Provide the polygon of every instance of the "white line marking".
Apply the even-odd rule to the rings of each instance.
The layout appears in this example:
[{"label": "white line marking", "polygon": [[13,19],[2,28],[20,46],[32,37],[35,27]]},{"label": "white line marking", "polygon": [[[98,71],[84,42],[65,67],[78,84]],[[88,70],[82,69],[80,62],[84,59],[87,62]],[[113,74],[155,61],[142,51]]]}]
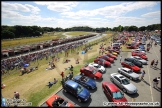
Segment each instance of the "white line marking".
[{"label": "white line marking", "polygon": [[148,74],[149,78],[150,88],[152,101],[153,103],[153,97],[152,88],[152,84],[150,80],[150,75],[148,65],[147,66]]}]

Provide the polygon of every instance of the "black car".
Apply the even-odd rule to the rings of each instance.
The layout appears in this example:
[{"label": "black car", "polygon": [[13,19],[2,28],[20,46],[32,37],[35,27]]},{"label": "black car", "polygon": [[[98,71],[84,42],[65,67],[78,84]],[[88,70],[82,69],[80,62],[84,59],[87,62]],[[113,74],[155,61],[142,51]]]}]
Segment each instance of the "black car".
[{"label": "black car", "polygon": [[135,65],[139,67],[142,67],[142,63],[136,59],[132,58],[126,58],[123,60],[130,62],[131,62]]}]

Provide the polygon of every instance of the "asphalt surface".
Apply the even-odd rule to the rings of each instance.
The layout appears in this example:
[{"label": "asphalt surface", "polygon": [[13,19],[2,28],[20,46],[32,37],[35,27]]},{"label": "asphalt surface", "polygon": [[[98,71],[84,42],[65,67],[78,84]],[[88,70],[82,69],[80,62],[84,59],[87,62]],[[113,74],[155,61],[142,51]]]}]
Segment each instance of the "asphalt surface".
[{"label": "asphalt surface", "polygon": [[[152,104],[151,102],[156,105],[159,104],[157,105],[161,106],[161,80],[160,82],[158,86],[159,86],[158,90],[156,87],[156,89],[152,87],[152,80],[156,77],[161,76],[161,55],[159,50],[160,48],[161,47],[157,45],[155,48],[153,44],[153,46],[147,54],[148,58],[148,65],[143,65],[143,69],[142,67],[140,71],[145,70],[146,73],[144,77],[144,81],[129,81],[132,83],[137,87],[138,91],[136,94],[129,95],[129,94],[124,93],[125,97],[127,98],[128,102],[145,102],[150,104],[150,105]],[[122,60],[124,60],[124,58],[129,57],[131,56],[131,52],[121,52],[114,64],[112,64],[112,67],[106,69],[106,73],[104,74],[103,75],[103,79],[101,80],[96,80],[97,88],[96,90],[89,90],[91,94],[91,98],[88,102],[80,103],[77,100],[77,99],[70,94],[69,93],[65,93],[63,90],[61,90],[56,94],[58,95],[72,103],[77,107],[81,107],[98,106],[103,107],[103,103],[109,102],[107,98],[102,90],[102,86],[101,86],[103,81],[110,81],[110,74],[113,73],[118,73],[117,70],[117,68],[121,67],[120,60],[119,62],[119,57],[122,56]],[[159,61],[157,68],[158,69],[150,68],[150,62],[154,59]],[[40,107],[45,107],[47,106],[44,102]],[[155,102],[160,102],[156,104]],[[147,40],[146,45],[148,42]],[[153,106],[149,106],[152,107],[154,107]]]}]

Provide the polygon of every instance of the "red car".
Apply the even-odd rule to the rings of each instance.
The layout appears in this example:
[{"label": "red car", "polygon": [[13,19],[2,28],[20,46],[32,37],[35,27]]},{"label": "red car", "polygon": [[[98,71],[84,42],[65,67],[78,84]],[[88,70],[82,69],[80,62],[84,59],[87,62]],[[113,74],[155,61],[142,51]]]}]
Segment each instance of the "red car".
[{"label": "red car", "polygon": [[114,59],[110,57],[107,56],[107,55],[103,55],[98,57],[99,58],[101,58],[112,63],[114,63]]},{"label": "red car", "polygon": [[116,60],[117,60],[117,56],[116,56],[112,54],[108,53],[109,54],[105,54],[108,56],[115,59]]},{"label": "red car", "polygon": [[122,62],[121,61],[121,65],[124,67],[131,69],[135,72],[140,72],[141,69],[137,66],[130,62],[126,61]]},{"label": "red car", "polygon": [[127,48],[132,49],[136,49],[138,47],[138,43],[130,43],[132,44],[127,44]]},{"label": "red car", "polygon": [[139,52],[132,52],[132,56],[138,56],[143,59],[145,60],[149,60],[148,59],[145,53]]},{"label": "red car", "polygon": [[80,70],[81,74],[84,75],[85,75],[94,79],[101,79],[102,77],[102,75],[96,68],[89,66],[85,67],[82,67]]},{"label": "red car", "polygon": [[101,58],[96,58],[94,61],[94,63],[96,63],[105,67],[111,67],[111,63]]},{"label": "red car", "polygon": [[119,49],[113,48],[114,47],[110,47],[109,46],[108,51],[112,51],[118,53],[116,54],[120,54],[120,53]]},{"label": "red car", "polygon": [[107,97],[109,101],[110,102],[114,102],[118,105],[115,107],[124,107],[128,105],[121,105],[117,103],[121,102],[125,103],[123,102],[128,102],[126,98],[125,98],[123,93],[121,92],[117,86],[110,82],[107,81],[102,83],[102,87],[103,91]]},{"label": "red car", "polygon": [[49,107],[73,107],[75,106],[71,103],[65,100],[59,96],[55,94],[56,95],[51,96],[46,102],[46,103],[48,106]]}]

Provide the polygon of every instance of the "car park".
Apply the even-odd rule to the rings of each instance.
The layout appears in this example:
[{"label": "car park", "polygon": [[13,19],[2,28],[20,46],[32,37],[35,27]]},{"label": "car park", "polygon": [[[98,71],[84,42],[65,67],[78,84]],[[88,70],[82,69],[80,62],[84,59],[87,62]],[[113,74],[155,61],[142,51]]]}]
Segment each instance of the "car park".
[{"label": "car park", "polygon": [[122,68],[118,68],[118,72],[121,74],[126,75],[124,76],[128,77],[132,80],[139,80],[139,75],[134,72],[132,72],[134,71],[128,68],[126,68],[120,67]]},{"label": "car park", "polygon": [[98,71],[102,73],[102,74],[106,72],[106,71],[105,67],[96,63],[90,63],[86,66],[90,66],[95,68],[99,70]]},{"label": "car park", "polygon": [[96,58],[94,61],[94,63],[96,63],[105,67],[111,67],[111,63],[101,58]]},{"label": "car park", "polygon": [[126,106],[124,105],[117,105],[121,103],[119,102],[128,102],[125,96],[124,97],[124,93],[120,91],[120,90],[116,85],[111,82],[107,81],[103,82],[102,83],[102,89],[109,101],[109,102],[113,102],[117,104],[115,106],[119,107],[117,106],[121,107],[122,106]]},{"label": "car park", "polygon": [[81,74],[84,75],[85,75],[94,79],[101,79],[102,77],[102,75],[96,68],[88,66],[86,67],[82,67],[80,70]]},{"label": "car park", "polygon": [[120,63],[122,64],[121,65],[124,67],[131,69],[135,72],[137,73],[138,71],[139,73],[141,69],[137,66],[130,62],[124,61]]},{"label": "car park", "polygon": [[131,56],[131,58],[133,58],[139,61],[144,65],[147,65],[147,61],[141,58],[142,57],[135,56]]},{"label": "car park", "polygon": [[110,80],[115,84],[118,86],[119,86],[119,89],[120,87],[123,91],[124,92],[129,94],[133,94],[137,93],[138,90],[137,90],[136,86],[135,86],[131,83],[130,82],[127,78],[120,74],[116,73],[112,73],[111,75],[110,73]]},{"label": "car park", "polygon": [[86,76],[81,75],[77,75],[73,77],[73,81],[74,81],[80,84],[88,89],[95,89],[96,88],[96,84],[95,80],[92,79]]},{"label": "car park", "polygon": [[49,107],[74,107],[74,104],[70,103],[72,102],[69,102],[61,97],[55,94],[51,96],[46,102],[46,103],[48,106]]},{"label": "car park", "polygon": [[71,80],[68,80],[64,83],[63,88],[64,92],[69,92],[70,93],[77,98],[78,102],[85,102],[89,100],[91,96],[89,91],[81,85]]},{"label": "car park", "polygon": [[99,58],[101,58],[111,63],[114,63],[114,59],[110,57],[107,56],[107,55],[103,55],[98,57]]},{"label": "car park", "polygon": [[124,61],[132,62],[132,63],[141,68],[142,67],[142,63],[139,61],[133,58],[125,58]]}]

